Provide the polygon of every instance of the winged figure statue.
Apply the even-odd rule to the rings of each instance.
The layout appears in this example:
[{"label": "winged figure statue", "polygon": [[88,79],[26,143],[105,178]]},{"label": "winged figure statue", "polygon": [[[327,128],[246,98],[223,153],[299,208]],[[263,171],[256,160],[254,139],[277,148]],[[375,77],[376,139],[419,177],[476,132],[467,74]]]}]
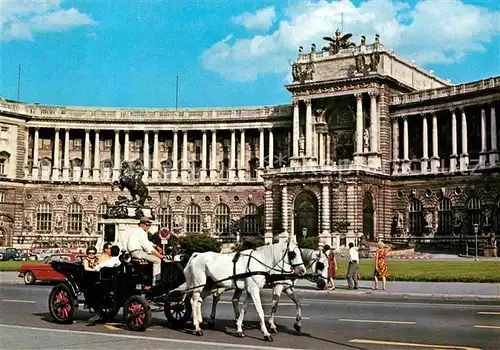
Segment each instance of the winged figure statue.
[{"label": "winged figure statue", "polygon": [[356,46],[356,44],[350,41],[352,34],[349,33],[342,36],[342,32],[338,28],[335,33],[335,37],[323,37],[324,40],[329,41],[329,45],[324,47],[323,50],[333,52],[331,53],[336,54],[341,50],[339,49],[344,49],[354,47]]}]

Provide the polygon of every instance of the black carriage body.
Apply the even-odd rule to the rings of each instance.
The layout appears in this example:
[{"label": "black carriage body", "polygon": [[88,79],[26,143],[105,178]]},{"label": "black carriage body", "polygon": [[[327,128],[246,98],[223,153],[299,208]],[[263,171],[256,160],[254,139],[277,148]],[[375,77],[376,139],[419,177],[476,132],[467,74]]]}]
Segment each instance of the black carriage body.
[{"label": "black carriage body", "polygon": [[[62,290],[65,299],[69,300],[71,310],[76,310],[79,303],[83,303],[92,309],[98,310],[105,321],[111,320],[126,303],[130,298],[142,296],[149,300],[153,300],[158,304],[165,304],[165,314],[169,317],[170,306],[179,308],[179,297],[177,293],[173,300],[169,292],[177,288],[185,282],[182,265],[178,262],[162,262],[162,274],[160,282],[150,291],[145,291],[144,286],[151,285],[152,279],[152,264],[136,261],[124,262],[119,266],[112,268],[102,268],[100,272],[85,271],[83,265],[65,262],[51,262],[52,268],[66,277],[66,281],[54,288],[49,299],[49,307],[55,321],[61,323],[67,323],[66,318],[58,319],[53,310],[54,305],[52,299],[58,297],[53,294],[55,289]],[[75,311],[68,314],[73,317]]]}]

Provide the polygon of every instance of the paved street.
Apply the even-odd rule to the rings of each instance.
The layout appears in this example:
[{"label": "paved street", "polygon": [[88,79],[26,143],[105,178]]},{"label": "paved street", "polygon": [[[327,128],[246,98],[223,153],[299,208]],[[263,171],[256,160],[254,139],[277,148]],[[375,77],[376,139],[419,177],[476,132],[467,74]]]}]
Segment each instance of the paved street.
[{"label": "paved street", "polygon": [[[228,294],[219,305],[216,330],[205,330],[204,337],[194,337],[188,330],[172,330],[167,328],[163,312],[154,313],[154,325],[144,333],[136,333],[123,329],[117,317],[117,323],[85,327],[88,314],[85,310],[79,312],[77,321],[72,325],[58,325],[50,322],[47,305],[47,300],[51,285],[32,286],[0,284],[0,338],[3,348],[106,348],[113,349],[146,348],[223,349],[272,347],[277,348],[342,349],[407,349],[415,346],[432,348],[461,349],[471,348],[500,349],[500,300],[447,300],[417,296],[393,296],[370,294],[349,295],[303,290],[299,291],[303,307],[303,334],[297,334],[293,329],[295,308],[285,296],[278,311],[279,333],[274,336],[274,343],[265,343],[262,338],[254,309],[251,305],[246,320],[245,339],[234,337],[235,328]],[[271,297],[267,289],[263,295],[264,308],[268,313]],[[207,316],[210,303],[206,303],[204,310]]]}]

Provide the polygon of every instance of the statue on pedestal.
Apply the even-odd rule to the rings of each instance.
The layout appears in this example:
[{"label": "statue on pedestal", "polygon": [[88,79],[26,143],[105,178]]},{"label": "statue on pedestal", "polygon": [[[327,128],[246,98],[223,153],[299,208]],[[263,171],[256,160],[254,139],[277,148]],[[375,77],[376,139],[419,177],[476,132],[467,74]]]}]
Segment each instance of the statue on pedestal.
[{"label": "statue on pedestal", "polygon": [[117,185],[122,191],[124,188],[129,189],[132,199],[128,199],[125,197],[120,198],[118,204],[135,204],[143,207],[147,198],[149,197],[149,192],[142,179],[144,172],[143,164],[141,160],[138,159],[132,162],[123,161],[121,165],[120,174],[119,179],[112,184],[112,190]]},{"label": "statue on pedestal", "polygon": [[298,141],[299,147],[299,156],[302,157],[304,156],[305,148],[305,138],[303,134],[302,134],[299,139]]},{"label": "statue on pedestal", "polygon": [[369,146],[370,136],[369,130],[370,129],[366,128],[363,133],[363,146],[365,151],[367,151],[369,150]]}]

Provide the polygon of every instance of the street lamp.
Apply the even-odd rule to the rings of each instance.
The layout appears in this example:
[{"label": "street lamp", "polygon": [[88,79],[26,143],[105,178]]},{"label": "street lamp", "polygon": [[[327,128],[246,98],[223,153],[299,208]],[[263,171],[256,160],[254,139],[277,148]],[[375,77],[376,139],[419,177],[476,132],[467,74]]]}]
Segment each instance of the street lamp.
[{"label": "street lamp", "polygon": [[478,240],[479,224],[475,223],[473,226],[475,235],[475,261],[478,261]]}]

